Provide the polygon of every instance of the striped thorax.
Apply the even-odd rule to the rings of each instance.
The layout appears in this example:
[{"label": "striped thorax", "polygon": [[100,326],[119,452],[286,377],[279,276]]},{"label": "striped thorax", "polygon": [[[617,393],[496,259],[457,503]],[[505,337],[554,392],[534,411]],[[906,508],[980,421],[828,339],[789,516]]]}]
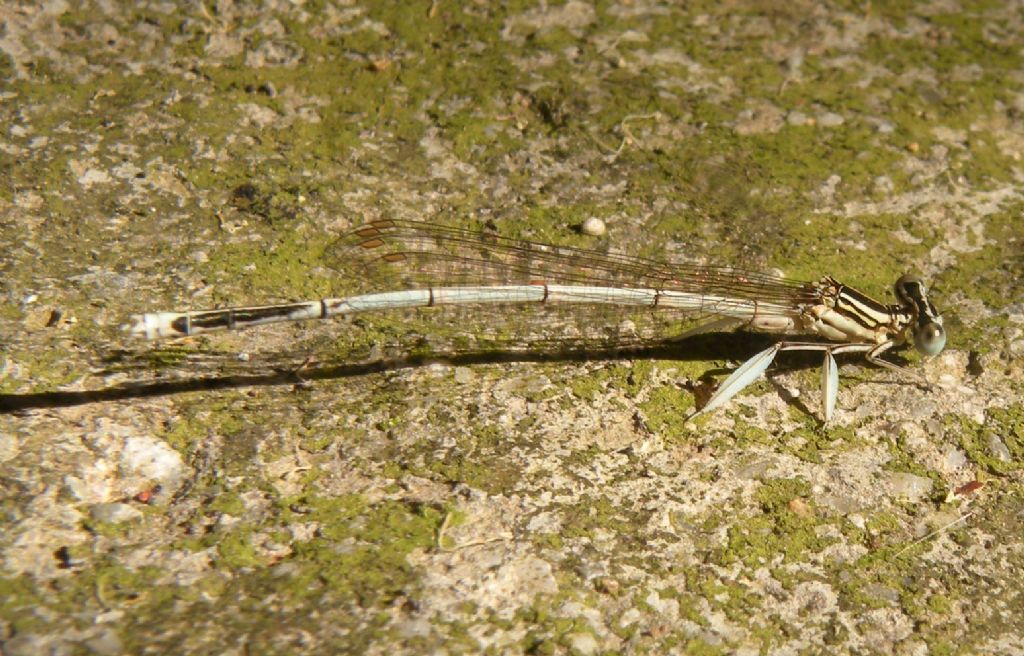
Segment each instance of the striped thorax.
[{"label": "striped thorax", "polygon": [[815,286],[820,302],[805,309],[809,330],[833,341],[860,342],[899,345],[912,338],[917,349],[925,355],[935,355],[944,348],[945,336],[942,318],[928,299],[924,283],[916,276],[904,275],[893,285],[899,304],[886,305],[830,277],[823,277]]}]

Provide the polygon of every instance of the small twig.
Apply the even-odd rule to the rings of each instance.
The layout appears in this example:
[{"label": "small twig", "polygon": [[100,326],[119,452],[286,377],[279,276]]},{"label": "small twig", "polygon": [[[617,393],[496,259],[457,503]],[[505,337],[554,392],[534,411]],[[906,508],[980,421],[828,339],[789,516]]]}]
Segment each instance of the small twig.
[{"label": "small twig", "polygon": [[947,530],[956,525],[965,521],[974,515],[973,510],[961,516],[957,519],[945,525],[938,528],[908,545],[894,555],[896,558],[910,549],[927,540]]},{"label": "small twig", "polygon": [[452,513],[447,512],[438,530],[436,540],[436,550],[439,552],[452,552],[462,550],[471,547],[502,541],[512,540],[512,536],[506,533],[495,537],[471,541],[464,543],[455,545],[450,548],[443,547],[443,542],[444,534],[450,524]]},{"label": "small twig", "polygon": [[660,119],[661,113],[657,111],[646,114],[634,114],[628,115],[621,120],[619,124],[619,129],[623,133],[623,137],[618,147],[613,150],[608,146],[595,137],[592,136],[595,142],[607,150],[611,151],[608,161],[614,161],[624,150],[627,145],[637,143],[637,139],[632,133],[629,128],[629,123],[635,121],[641,120]]},{"label": "small twig", "polygon": [[445,531],[449,525],[452,514],[449,510],[445,515],[441,525],[438,530],[436,538],[436,547],[437,551],[446,551],[442,544]]}]

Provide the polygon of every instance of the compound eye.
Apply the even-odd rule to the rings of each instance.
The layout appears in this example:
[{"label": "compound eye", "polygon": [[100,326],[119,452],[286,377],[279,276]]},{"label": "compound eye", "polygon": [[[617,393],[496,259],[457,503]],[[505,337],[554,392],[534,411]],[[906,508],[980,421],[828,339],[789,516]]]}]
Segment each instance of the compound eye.
[{"label": "compound eye", "polygon": [[919,327],[915,332],[915,345],[918,351],[925,355],[931,356],[936,355],[943,350],[946,342],[946,335],[943,326],[934,322],[927,322]]}]

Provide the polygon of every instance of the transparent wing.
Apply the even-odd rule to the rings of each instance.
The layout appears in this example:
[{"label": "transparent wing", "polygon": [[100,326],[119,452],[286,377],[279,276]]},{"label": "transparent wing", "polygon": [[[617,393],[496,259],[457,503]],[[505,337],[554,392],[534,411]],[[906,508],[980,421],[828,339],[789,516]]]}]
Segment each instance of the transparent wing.
[{"label": "transparent wing", "polygon": [[420,286],[547,283],[660,289],[772,302],[814,301],[813,288],[805,283],[766,274],[721,267],[665,262],[576,248],[555,246],[422,222],[391,220],[378,220],[356,228],[339,239],[331,250],[336,268],[376,286]]},{"label": "transparent wing", "polygon": [[[592,304],[537,303],[420,309],[403,315],[410,331],[430,336],[432,343],[460,334],[473,336],[473,346],[480,346],[482,338],[505,347],[519,345],[530,348],[578,345],[623,348],[649,345],[651,341],[671,339],[712,318],[730,314],[728,310],[760,303],[773,303],[790,308],[817,300],[812,285],[771,275],[729,268],[666,262],[569,247],[555,246],[423,222],[381,219],[358,227],[339,238],[328,251],[328,264],[339,271],[347,286],[361,293],[441,286],[551,284],[595,287]],[[615,305],[600,297],[602,287],[657,289],[705,295],[709,300],[698,310]],[[361,315],[355,321],[375,321]]]}]

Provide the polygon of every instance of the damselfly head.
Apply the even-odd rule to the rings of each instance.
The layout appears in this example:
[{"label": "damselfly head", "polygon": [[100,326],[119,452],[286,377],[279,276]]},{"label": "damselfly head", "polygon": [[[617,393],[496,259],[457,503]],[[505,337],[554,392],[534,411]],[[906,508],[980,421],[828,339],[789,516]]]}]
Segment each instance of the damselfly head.
[{"label": "damselfly head", "polygon": [[946,338],[942,317],[928,299],[926,286],[919,277],[908,274],[899,278],[895,284],[895,294],[904,308],[912,313],[912,323],[910,327],[917,350],[925,355],[936,355],[944,349]]}]

